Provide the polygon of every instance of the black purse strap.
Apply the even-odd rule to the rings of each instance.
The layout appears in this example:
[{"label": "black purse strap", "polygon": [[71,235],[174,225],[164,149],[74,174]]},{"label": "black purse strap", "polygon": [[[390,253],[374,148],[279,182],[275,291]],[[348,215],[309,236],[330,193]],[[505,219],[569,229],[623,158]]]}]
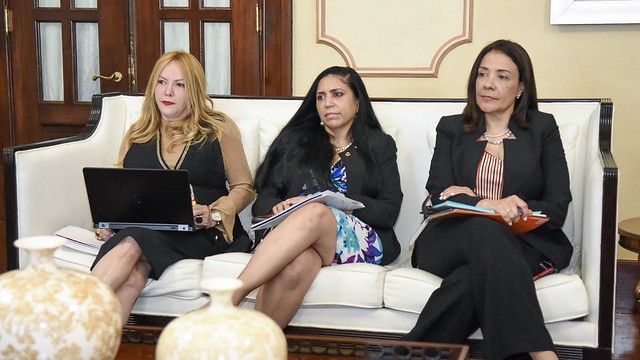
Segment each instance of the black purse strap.
[{"label": "black purse strap", "polygon": [[431,194],[428,194],[421,206],[421,210],[420,212],[423,216],[426,219],[428,215],[431,211],[430,212],[431,200]]}]

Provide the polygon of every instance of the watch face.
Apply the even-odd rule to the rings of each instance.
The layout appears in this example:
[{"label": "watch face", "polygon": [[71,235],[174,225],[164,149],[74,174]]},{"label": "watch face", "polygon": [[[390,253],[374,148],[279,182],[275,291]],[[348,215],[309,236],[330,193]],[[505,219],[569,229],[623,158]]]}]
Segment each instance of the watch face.
[{"label": "watch face", "polygon": [[220,222],[222,220],[221,216],[219,212],[216,212],[212,213],[212,219],[217,222]]}]

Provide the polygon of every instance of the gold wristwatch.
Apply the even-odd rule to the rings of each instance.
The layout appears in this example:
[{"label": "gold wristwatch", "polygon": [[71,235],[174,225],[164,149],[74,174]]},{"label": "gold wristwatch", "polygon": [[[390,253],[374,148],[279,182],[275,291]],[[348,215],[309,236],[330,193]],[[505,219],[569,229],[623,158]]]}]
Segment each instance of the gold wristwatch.
[{"label": "gold wristwatch", "polygon": [[222,219],[220,212],[216,210],[212,210],[211,213],[212,220],[215,222],[215,226],[219,225],[221,223]]}]

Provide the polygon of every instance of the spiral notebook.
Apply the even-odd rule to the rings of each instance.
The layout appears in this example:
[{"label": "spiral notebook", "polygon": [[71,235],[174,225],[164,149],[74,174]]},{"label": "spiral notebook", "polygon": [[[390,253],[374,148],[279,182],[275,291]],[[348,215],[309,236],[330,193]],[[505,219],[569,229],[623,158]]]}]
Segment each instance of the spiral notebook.
[{"label": "spiral notebook", "polygon": [[193,216],[191,188],[187,170],[113,168],[84,167],[83,172],[94,227],[98,228],[121,229],[129,227],[141,227],[155,230],[178,231],[193,231],[199,229],[195,225]]}]

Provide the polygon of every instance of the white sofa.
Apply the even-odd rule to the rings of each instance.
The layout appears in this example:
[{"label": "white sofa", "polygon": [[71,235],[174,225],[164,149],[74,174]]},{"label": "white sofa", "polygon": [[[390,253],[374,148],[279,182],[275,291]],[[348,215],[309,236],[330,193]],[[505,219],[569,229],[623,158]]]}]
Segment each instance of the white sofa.
[{"label": "white sofa", "polygon": [[[575,248],[571,266],[561,272],[536,281],[537,292],[547,326],[562,358],[610,358],[612,350],[615,276],[618,172],[611,153],[613,106],[609,99],[541,100],[540,110],[554,114],[559,125],[569,164],[573,199],[564,228]],[[374,101],[374,108],[385,130],[396,139],[404,200],[395,229],[404,249],[401,255],[393,264],[384,267],[365,264],[342,265],[322,269],[287,331],[309,332],[395,338],[410,330],[431,293],[439,286],[441,279],[431,274],[409,267],[410,243],[421,223],[420,205],[427,194],[424,185],[427,179],[436,125],[441,116],[460,112],[465,104],[461,99],[379,99]],[[68,224],[93,229],[81,171],[84,166],[112,166],[116,160],[120,142],[127,128],[139,115],[143,96],[123,94],[94,95],[92,112],[85,132],[74,137],[4,149],[5,178],[7,198],[7,243],[10,268],[23,267],[28,257],[13,247],[13,240],[20,237],[49,234]],[[200,260],[184,260],[170,267],[158,281],[150,280],[132,310],[142,324],[147,319],[177,316],[200,306],[208,299],[199,291],[199,280],[204,277],[235,277],[249,260],[251,254],[227,253]],[[220,97],[214,99],[216,108],[230,115],[240,127],[250,167],[254,171],[273,138],[298,107],[301,99]],[[93,256],[64,248],[55,254],[59,265],[86,272]],[[250,225],[250,208],[240,214],[244,225]],[[477,349],[481,333],[477,332],[469,341]],[[242,306],[253,307],[254,293]]]}]

